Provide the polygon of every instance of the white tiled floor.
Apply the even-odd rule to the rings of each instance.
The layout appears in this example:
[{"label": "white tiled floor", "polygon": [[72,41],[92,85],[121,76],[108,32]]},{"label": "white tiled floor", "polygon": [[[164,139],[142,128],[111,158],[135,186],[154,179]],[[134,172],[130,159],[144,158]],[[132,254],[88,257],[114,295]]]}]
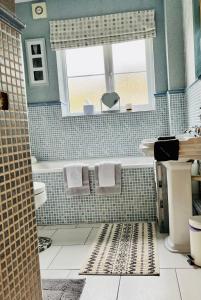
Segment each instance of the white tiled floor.
[{"label": "white tiled floor", "polygon": [[86,241],[85,242],[86,245],[91,245],[95,239],[100,229],[98,228],[93,228],[90,233]]},{"label": "white tiled floor", "polygon": [[41,253],[40,254],[40,265],[41,269],[48,269],[48,268],[51,263],[55,258],[60,251],[61,251],[61,247],[57,246],[51,246],[50,248],[45,251]]},{"label": "white tiled floor", "polygon": [[59,229],[54,233],[53,238],[53,245],[76,245],[84,244],[88,237],[92,229],[90,228],[77,228],[73,229]]},{"label": "white tiled floor", "polygon": [[180,294],[175,271],[174,269],[161,269],[160,276],[144,276],[146,277],[136,276],[133,281],[133,277],[122,277],[121,280],[118,298],[118,300],[135,300],[133,299],[142,300],[180,300]]},{"label": "white tiled floor", "polygon": [[78,275],[79,270],[86,258],[99,229],[97,224],[83,224],[85,225],[48,226],[38,227],[39,235],[50,236],[53,240],[53,246],[40,254],[41,274],[42,278],[62,278],[86,278],[86,284],[80,300],[172,300],[201,300],[201,269],[195,269],[188,264],[184,255],[171,253],[164,247],[164,235],[158,235],[158,242],[160,265],[161,270],[159,277],[141,276],[119,277],[121,276],[82,276]]},{"label": "white tiled floor", "polygon": [[85,261],[86,256],[89,251],[89,246],[87,245],[78,245],[74,246],[63,246],[61,249],[61,250],[49,266],[48,270],[49,269],[62,269],[60,270],[67,269],[79,269]]},{"label": "white tiled floor", "polygon": [[182,300],[200,300],[201,298],[201,269],[193,270],[186,269],[180,270],[182,269],[177,269],[176,271],[181,292],[182,298]]}]

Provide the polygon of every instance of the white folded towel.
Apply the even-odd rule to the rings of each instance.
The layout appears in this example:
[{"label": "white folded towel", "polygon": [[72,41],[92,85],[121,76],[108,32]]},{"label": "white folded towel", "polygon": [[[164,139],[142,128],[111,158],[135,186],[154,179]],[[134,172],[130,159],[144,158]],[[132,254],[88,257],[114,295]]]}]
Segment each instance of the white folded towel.
[{"label": "white folded towel", "polygon": [[67,184],[68,188],[72,188],[81,187],[83,186],[82,171],[83,166],[81,165],[68,165],[64,167],[64,172],[66,172]]},{"label": "white folded towel", "polygon": [[99,186],[102,187],[108,187],[115,186],[115,164],[113,163],[103,163],[98,165],[98,176]]}]

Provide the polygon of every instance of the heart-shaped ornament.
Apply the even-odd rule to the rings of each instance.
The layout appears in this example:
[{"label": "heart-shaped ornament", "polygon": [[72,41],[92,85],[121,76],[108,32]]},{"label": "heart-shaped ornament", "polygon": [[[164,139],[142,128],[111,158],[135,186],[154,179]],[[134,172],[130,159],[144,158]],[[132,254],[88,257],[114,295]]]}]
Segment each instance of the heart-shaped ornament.
[{"label": "heart-shaped ornament", "polygon": [[120,98],[118,94],[115,92],[111,92],[113,93],[104,93],[101,99],[102,103],[108,107],[111,108],[116,104],[117,104]]}]

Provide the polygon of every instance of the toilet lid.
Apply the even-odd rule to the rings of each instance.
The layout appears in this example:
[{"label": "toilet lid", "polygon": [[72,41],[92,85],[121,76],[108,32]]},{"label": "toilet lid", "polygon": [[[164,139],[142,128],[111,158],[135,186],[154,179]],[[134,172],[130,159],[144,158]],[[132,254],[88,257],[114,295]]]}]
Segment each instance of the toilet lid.
[{"label": "toilet lid", "polygon": [[34,189],[34,194],[37,195],[41,193],[45,192],[45,184],[41,182],[35,182],[33,183]]},{"label": "toilet lid", "polygon": [[194,216],[189,219],[189,224],[196,229],[201,229],[201,216],[200,215],[198,216]]}]

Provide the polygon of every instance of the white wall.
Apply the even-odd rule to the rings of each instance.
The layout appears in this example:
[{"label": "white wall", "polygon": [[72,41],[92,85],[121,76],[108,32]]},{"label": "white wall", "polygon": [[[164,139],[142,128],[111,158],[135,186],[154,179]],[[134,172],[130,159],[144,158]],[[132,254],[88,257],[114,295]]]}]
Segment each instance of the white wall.
[{"label": "white wall", "polygon": [[192,0],[182,0],[183,8],[183,17],[184,35],[185,55],[186,75],[186,83],[187,87],[193,83],[196,79],[195,72],[195,65],[194,44],[194,39],[193,18],[193,5]]}]

